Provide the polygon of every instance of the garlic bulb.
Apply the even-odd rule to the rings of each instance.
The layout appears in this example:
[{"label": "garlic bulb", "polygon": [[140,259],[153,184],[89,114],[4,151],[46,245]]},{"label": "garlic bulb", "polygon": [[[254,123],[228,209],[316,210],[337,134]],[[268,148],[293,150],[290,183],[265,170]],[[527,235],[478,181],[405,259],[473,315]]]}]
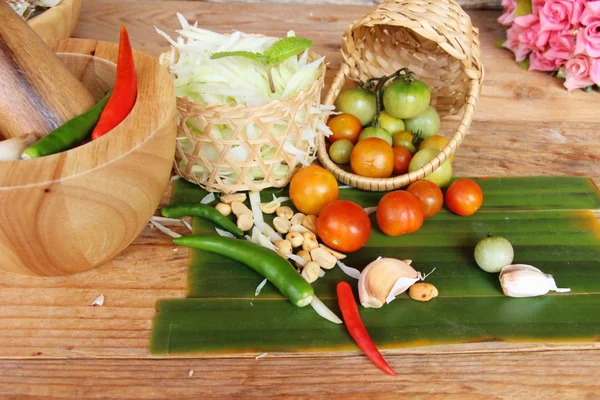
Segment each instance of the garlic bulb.
[{"label": "garlic bulb", "polygon": [[562,292],[569,292],[571,289],[561,288],[557,288],[556,284],[552,276],[544,273],[540,270],[530,265],[519,264],[505,266],[501,271],[499,277],[503,291],[506,296],[519,298],[526,297],[533,297],[547,294],[549,291]]},{"label": "garlic bulb", "polygon": [[372,262],[361,272],[358,284],[359,296],[361,305],[367,308],[381,308],[386,303],[393,301],[397,295],[404,292],[417,281],[425,279],[425,276],[410,266],[412,260],[406,260],[402,261],[397,259],[381,257]]}]

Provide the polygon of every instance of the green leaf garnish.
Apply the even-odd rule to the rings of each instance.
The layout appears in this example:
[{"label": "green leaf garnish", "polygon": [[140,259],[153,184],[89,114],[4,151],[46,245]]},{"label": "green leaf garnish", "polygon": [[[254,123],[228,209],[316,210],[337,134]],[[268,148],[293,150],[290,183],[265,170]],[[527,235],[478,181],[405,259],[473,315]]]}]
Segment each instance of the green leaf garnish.
[{"label": "green leaf garnish", "polygon": [[213,59],[218,59],[233,56],[237,56],[244,57],[264,62],[264,57],[262,54],[250,52],[248,51],[228,51],[224,52],[221,52],[213,53],[210,58]]},{"label": "green leaf garnish", "polygon": [[275,64],[281,62],[310,48],[313,46],[313,42],[308,39],[300,37],[291,36],[280,40],[276,42],[268,49],[263,53],[267,64]]},{"label": "green leaf garnish", "polygon": [[246,57],[263,63],[268,67],[267,70],[268,79],[271,91],[275,94],[275,88],[271,73],[271,66],[298,54],[303,51],[313,47],[313,42],[308,39],[300,37],[291,36],[277,41],[262,54],[246,51],[236,51],[218,52],[211,55],[211,59],[217,59],[234,56]]},{"label": "green leaf garnish", "polygon": [[530,65],[530,60],[528,59],[523,60],[525,61],[518,62],[518,65],[523,69],[528,70]]},{"label": "green leaf garnish", "polygon": [[521,16],[530,14],[533,12],[532,5],[532,0],[518,0],[517,5],[515,12],[515,16]]}]

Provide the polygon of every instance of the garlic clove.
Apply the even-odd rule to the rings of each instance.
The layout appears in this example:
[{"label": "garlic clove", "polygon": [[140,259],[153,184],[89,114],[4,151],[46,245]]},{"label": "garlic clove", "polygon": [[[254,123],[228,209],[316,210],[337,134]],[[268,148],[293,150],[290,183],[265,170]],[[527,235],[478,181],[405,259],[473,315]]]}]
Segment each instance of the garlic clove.
[{"label": "garlic clove", "polygon": [[545,274],[540,270],[530,265],[520,264],[505,266],[500,273],[499,278],[503,291],[506,296],[518,298],[529,297],[534,297],[544,295],[550,291],[563,292],[569,292],[570,289],[557,288],[554,278],[550,274]]},{"label": "garlic clove", "polygon": [[400,260],[389,258],[379,258],[372,262],[361,272],[358,284],[360,301],[363,306],[369,308],[379,308],[383,306],[385,302],[389,303],[399,294],[407,290],[412,284],[421,279],[422,275],[407,263]]}]

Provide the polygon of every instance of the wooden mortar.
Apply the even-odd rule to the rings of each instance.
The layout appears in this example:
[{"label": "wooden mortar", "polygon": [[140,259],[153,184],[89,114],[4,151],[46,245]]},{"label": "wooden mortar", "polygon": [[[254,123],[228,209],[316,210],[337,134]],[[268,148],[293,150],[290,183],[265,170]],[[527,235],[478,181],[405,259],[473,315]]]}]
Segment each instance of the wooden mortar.
[{"label": "wooden mortar", "polygon": [[30,134],[42,137],[72,118],[88,110],[94,103],[94,99],[82,84],[75,78],[34,30],[4,1],[0,1],[0,74],[0,139]]},{"label": "wooden mortar", "polygon": [[[106,262],[126,248],[139,234],[155,211],[169,180],[175,147],[176,127],[176,98],[170,76],[154,59],[139,52],[133,52],[138,78],[138,95],[136,105],[128,117],[112,131],[99,139],[65,152],[32,160],[0,162],[0,269],[17,273],[44,276],[71,274],[89,269]],[[114,82],[118,45],[93,40],[67,39],[49,43],[70,70],[98,100]]]}]

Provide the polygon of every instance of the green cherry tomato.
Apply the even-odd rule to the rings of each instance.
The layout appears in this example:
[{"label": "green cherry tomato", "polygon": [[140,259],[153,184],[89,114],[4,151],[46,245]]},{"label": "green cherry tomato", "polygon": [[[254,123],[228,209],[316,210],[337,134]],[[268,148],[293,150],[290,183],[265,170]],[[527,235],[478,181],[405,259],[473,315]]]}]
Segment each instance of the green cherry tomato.
[{"label": "green cherry tomato", "polygon": [[405,121],[406,130],[422,138],[426,138],[437,134],[440,127],[440,118],[435,108],[429,106],[425,111],[416,117],[407,119]]},{"label": "green cherry tomato", "polygon": [[376,138],[382,139],[387,142],[392,147],[392,137],[388,131],[380,127],[374,127],[370,126],[362,130],[361,134],[359,136],[359,141],[369,138],[375,137]]},{"label": "green cherry tomato", "polygon": [[[448,185],[452,176],[452,166],[450,161],[447,160],[433,172],[422,179],[431,181],[441,188]],[[409,165],[409,172],[415,171],[425,165],[440,153],[438,149],[427,148],[417,152],[413,157]]]},{"label": "green cherry tomato", "polygon": [[361,88],[351,88],[343,91],[338,97],[335,102],[336,109],[341,112],[351,114],[358,118],[363,126],[370,124],[376,115],[376,99],[375,94]]},{"label": "green cherry tomato", "polygon": [[417,149],[414,144],[414,136],[409,132],[404,131],[396,133],[392,137],[392,143],[394,147],[404,147],[409,150],[411,154],[416,153]]},{"label": "green cherry tomato", "polygon": [[338,140],[331,145],[329,149],[329,154],[330,158],[334,163],[339,164],[346,164],[350,161],[350,157],[354,146],[352,142],[346,139]]},{"label": "green cherry tomato", "polygon": [[476,245],[474,252],[475,260],[479,267],[485,271],[491,273],[496,273],[500,272],[502,268],[512,263],[514,256],[514,250],[510,242],[506,239],[502,237],[495,237],[491,236],[483,239]]},{"label": "green cherry tomato", "polygon": [[392,116],[386,111],[382,111],[380,115],[379,123],[381,127],[388,131],[389,133],[393,135],[397,133],[405,130],[405,125],[403,120]]},{"label": "green cherry tomato", "polygon": [[397,79],[384,89],[383,98],[383,103],[386,111],[391,115],[397,118],[406,119],[416,117],[425,111],[429,105],[431,98],[431,93],[425,84],[420,81],[414,81],[410,83],[405,83],[402,79]]}]

